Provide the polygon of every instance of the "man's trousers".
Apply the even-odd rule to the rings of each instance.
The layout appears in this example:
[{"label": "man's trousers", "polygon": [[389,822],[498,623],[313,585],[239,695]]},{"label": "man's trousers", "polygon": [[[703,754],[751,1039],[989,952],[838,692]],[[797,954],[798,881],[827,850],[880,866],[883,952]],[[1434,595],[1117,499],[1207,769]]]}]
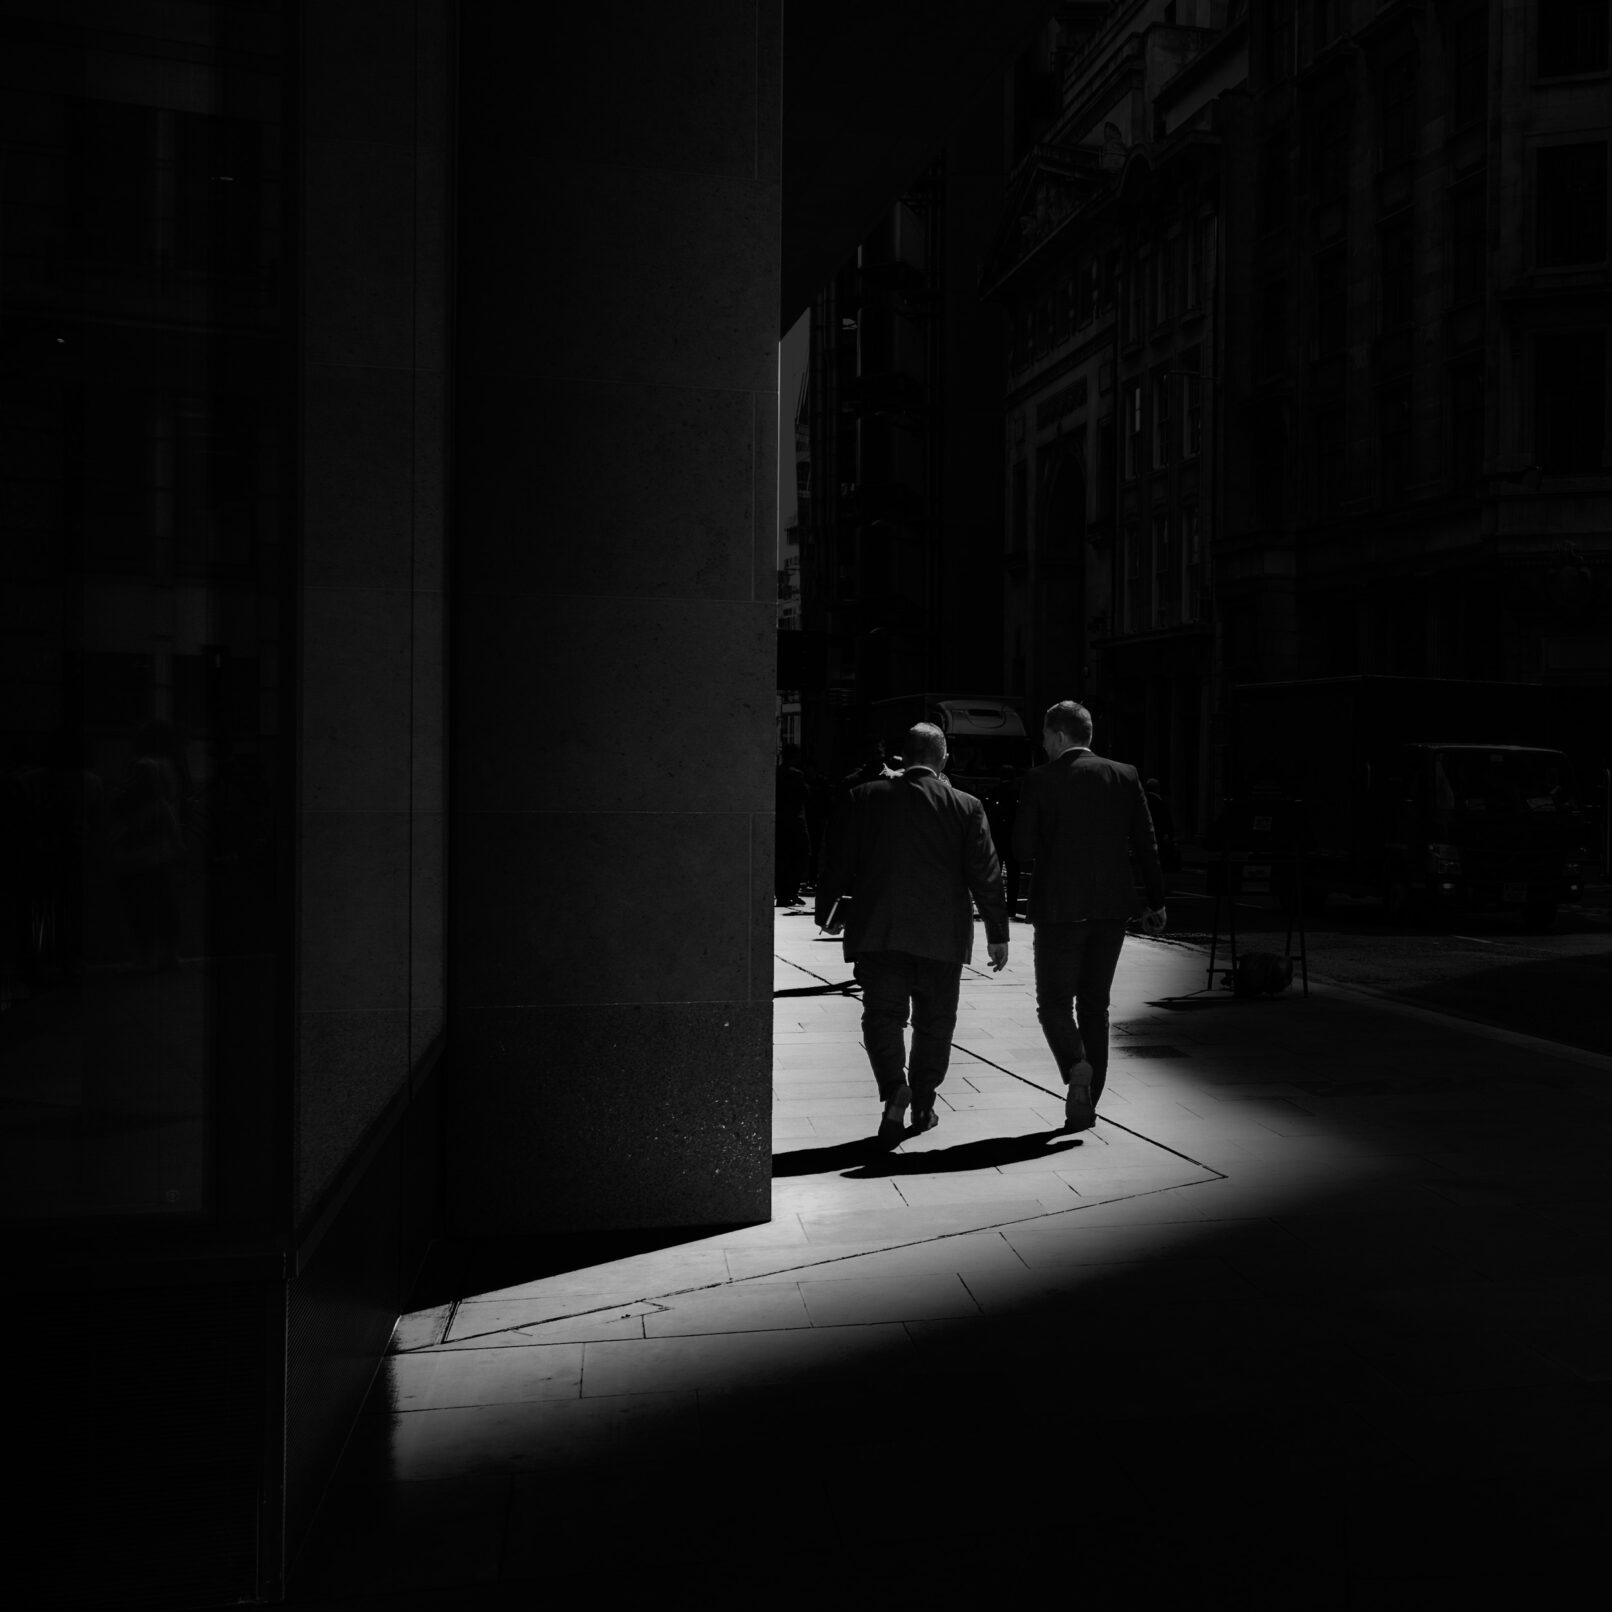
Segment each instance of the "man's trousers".
[{"label": "man's trousers", "polygon": [[1093,1069],[1092,1096],[1094,1103],[1104,1087],[1108,1062],[1108,1014],[1111,986],[1125,937],[1124,920],[1092,919],[1079,923],[1038,923],[1033,930],[1037,1015],[1062,1079],[1067,1083],[1070,1067],[1085,1058]]},{"label": "man's trousers", "polygon": [[[855,960],[855,977],[862,988],[863,1006],[862,1021],[863,1039],[882,1102],[891,1101],[904,1083],[910,1085],[915,1103],[924,1106],[942,1082],[947,1069],[958,1008],[961,964],[895,951],[862,952]],[[908,1059],[903,1035],[910,1012],[912,1024],[911,1053]]]}]

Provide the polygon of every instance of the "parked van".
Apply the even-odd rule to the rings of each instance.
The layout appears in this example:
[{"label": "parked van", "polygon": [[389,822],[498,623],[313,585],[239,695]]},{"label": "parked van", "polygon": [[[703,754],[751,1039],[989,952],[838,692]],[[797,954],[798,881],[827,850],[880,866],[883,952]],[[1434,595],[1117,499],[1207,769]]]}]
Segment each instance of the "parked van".
[{"label": "parked van", "polygon": [[875,702],[869,709],[869,740],[883,740],[888,755],[899,755],[906,731],[921,720],[935,724],[946,735],[949,757],[945,773],[958,788],[981,796],[1001,781],[1004,766],[1022,774],[1041,759],[1036,743],[1028,737],[1018,704],[1009,697],[922,693]]},{"label": "parked van", "polygon": [[1304,852],[1304,899],[1314,908],[1333,892],[1381,895],[1390,909],[1431,915],[1477,908],[1514,909],[1533,927],[1548,927],[1561,906],[1579,903],[1595,833],[1582,785],[1606,739],[1605,700],[1547,686],[1360,676],[1236,687],[1234,691],[1229,779],[1234,793],[1220,826],[1223,843],[1252,851]]}]

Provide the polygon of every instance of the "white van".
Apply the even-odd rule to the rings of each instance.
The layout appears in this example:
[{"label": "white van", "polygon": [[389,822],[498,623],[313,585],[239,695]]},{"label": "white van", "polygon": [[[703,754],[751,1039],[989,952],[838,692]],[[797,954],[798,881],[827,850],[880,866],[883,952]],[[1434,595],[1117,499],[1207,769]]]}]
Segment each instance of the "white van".
[{"label": "white van", "polygon": [[875,726],[872,737],[883,738],[889,755],[898,754],[905,731],[919,721],[929,721],[946,733],[949,756],[946,773],[956,786],[979,796],[1001,782],[1005,767],[1020,775],[1041,760],[1037,745],[1028,737],[1017,703],[1005,696],[919,694],[876,702],[870,707]]}]

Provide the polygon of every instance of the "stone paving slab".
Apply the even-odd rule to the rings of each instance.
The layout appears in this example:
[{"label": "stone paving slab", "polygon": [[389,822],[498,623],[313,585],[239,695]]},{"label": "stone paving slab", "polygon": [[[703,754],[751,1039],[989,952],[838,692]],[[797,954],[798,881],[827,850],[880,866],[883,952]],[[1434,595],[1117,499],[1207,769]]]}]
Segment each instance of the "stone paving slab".
[{"label": "stone paving slab", "polygon": [[1002,1231],[987,1230],[926,1239],[896,1246],[874,1245],[859,1241],[811,1243],[805,1250],[774,1253],[729,1252],[729,1262],[736,1278],[758,1282],[797,1281],[818,1275],[875,1278],[929,1274],[938,1271],[967,1278],[976,1271],[1021,1268],[1023,1261]]},{"label": "stone paving slab", "polygon": [[874,1360],[908,1354],[912,1343],[898,1323],[888,1319],[881,1325],[865,1324],[651,1338],[636,1342],[611,1342],[585,1345],[582,1397],[611,1398],[687,1390],[791,1382],[804,1373],[835,1367],[865,1367]]},{"label": "stone paving slab", "polygon": [[643,1327],[646,1338],[715,1333],[780,1330],[814,1325],[802,1297],[799,1282],[774,1284],[742,1282],[667,1298],[644,1318]]}]

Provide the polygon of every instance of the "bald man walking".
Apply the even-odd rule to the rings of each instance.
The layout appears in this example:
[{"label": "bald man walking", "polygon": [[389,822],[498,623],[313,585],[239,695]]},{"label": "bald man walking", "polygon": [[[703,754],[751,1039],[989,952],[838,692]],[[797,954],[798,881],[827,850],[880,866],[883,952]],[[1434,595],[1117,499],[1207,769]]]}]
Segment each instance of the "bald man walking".
[{"label": "bald man walking", "polygon": [[[905,1112],[911,1103],[913,1135],[936,1126],[935,1097],[947,1071],[958,1006],[961,968],[972,956],[974,900],[984,921],[991,966],[1000,972],[1009,958],[1009,924],[1000,864],[980,800],[952,787],[942,772],[947,756],[944,734],[933,724],[920,723],[905,735],[903,773],[857,786],[832,824],[815,900],[817,924],[826,926],[836,899],[846,895],[843,950],[863,990],[863,1041],[884,1107],[879,1142],[893,1146],[907,1134]],[[910,1061],[903,1038],[909,1015],[913,1024]]]}]

